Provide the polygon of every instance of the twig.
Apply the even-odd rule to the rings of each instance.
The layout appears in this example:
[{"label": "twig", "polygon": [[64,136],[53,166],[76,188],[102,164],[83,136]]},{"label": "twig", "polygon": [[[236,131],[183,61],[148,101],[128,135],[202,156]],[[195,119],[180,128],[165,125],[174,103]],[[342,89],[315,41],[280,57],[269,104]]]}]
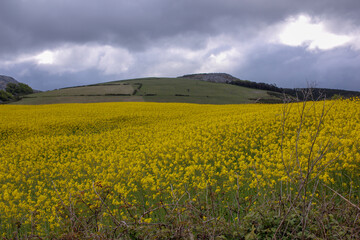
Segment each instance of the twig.
[{"label": "twig", "polygon": [[121,223],[126,226],[127,225],[126,222],[122,221],[118,221],[113,215],[111,211],[107,205],[103,200],[96,190],[94,184],[94,180],[92,186],[95,193],[98,197],[101,202],[102,202],[103,206],[105,206],[113,220],[116,224],[116,225],[120,225]]},{"label": "twig", "polygon": [[[71,210],[67,210],[69,211],[69,215],[73,215],[69,217],[71,218],[69,219],[75,218],[82,226],[86,231],[85,232],[87,236],[89,231],[86,225],[83,224],[78,218],[75,213],[74,214]],[[55,191],[62,204],[65,209],[67,208],[62,199],[61,196],[60,196],[55,184],[54,181],[52,181]]]},{"label": "twig", "polygon": [[344,200],[352,206],[356,208],[356,209],[360,211],[360,207],[356,205],[349,200],[333,189],[325,184],[323,184],[324,186],[328,188],[343,199]]}]

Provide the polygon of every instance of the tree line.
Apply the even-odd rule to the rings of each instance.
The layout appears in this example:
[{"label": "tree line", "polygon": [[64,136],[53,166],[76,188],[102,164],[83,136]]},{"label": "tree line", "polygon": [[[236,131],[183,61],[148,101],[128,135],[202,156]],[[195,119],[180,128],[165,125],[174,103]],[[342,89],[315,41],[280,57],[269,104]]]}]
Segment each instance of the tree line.
[{"label": "tree line", "polygon": [[[270,91],[279,93],[294,97],[299,100],[310,100],[303,93],[310,88],[279,88],[274,84],[270,84],[259,82],[261,83],[254,82],[247,80],[234,80],[226,83],[250,88]],[[345,98],[349,98],[357,96],[360,96],[360,92],[335,89],[317,88],[311,88],[312,96],[313,100],[321,98],[323,99],[324,97],[328,99],[341,97]]]}]

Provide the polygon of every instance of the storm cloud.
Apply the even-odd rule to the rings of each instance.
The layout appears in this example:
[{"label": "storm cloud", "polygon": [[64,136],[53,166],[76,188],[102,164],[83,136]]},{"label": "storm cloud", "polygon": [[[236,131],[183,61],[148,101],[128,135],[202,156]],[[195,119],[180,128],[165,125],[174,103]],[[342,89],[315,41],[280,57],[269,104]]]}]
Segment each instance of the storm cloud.
[{"label": "storm cloud", "polygon": [[304,87],[309,81],[317,82],[320,87],[360,90],[360,2],[356,0],[322,0],[314,1],[276,0],[272,1],[262,0],[195,0],[138,0],[134,1],[122,0],[55,0],[51,1],[37,0],[1,0],[0,5],[0,74],[9,75],[38,89],[43,90],[127,78],[153,76],[173,76],[201,72],[227,72],[239,78],[262,82],[273,83],[283,87]]}]

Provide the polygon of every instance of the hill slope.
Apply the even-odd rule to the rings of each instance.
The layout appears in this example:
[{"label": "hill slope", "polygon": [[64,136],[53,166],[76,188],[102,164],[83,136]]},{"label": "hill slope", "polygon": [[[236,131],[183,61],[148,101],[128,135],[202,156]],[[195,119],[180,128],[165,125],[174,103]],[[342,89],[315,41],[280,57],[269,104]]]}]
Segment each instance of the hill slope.
[{"label": "hill slope", "polygon": [[[197,74],[193,74],[181,76],[183,77],[205,81],[214,82],[220,82],[254,89],[258,89],[285,94],[301,100],[310,100],[303,93],[310,89],[306,88],[280,88],[275,85],[261,82],[255,82],[247,80],[242,80],[225,73],[201,73]],[[356,91],[351,91],[338,89],[316,88],[312,88],[312,96],[313,100],[326,98],[330,99],[336,95],[341,96],[347,98],[358,96],[360,96],[360,92]]]},{"label": "hill slope", "polygon": [[9,76],[1,75],[0,76],[0,90],[4,90],[5,89],[7,84],[10,83],[20,84],[19,83],[19,82],[13,78]]},{"label": "hill slope", "polygon": [[20,101],[13,104],[41,104],[64,103],[79,103],[102,102],[122,102],[126,101],[137,102],[176,102],[195,103],[218,104],[233,104],[263,102],[281,102],[279,95],[262,90],[248,88],[222,83],[209,82],[182,77],[178,78],[144,78],[116,81],[85,86],[74,87],[32,94],[26,96]]}]

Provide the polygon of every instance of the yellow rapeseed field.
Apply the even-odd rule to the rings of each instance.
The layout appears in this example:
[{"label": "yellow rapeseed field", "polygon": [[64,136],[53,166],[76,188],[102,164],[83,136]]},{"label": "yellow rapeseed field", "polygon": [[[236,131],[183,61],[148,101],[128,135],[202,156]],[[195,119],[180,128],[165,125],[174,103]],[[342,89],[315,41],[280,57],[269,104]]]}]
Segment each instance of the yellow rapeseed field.
[{"label": "yellow rapeseed field", "polygon": [[[78,210],[77,215],[95,213],[105,199],[107,208],[99,219],[99,229],[115,218],[126,222],[132,218],[148,223],[156,221],[161,216],[154,214],[132,216],[126,206],[133,206],[143,209],[153,209],[160,203],[171,203],[186,195],[191,196],[192,201],[201,201],[201,192],[211,191],[220,196],[224,208],[236,200],[233,195],[240,194],[246,200],[255,194],[263,196],[271,193],[292,179],[311,171],[310,179],[318,177],[322,183],[332,186],[350,187],[359,192],[360,160],[360,101],[355,99],[320,102],[308,102],[302,115],[302,103],[268,105],[262,104],[234,105],[209,105],[162,103],[111,103],[22,106],[0,105],[0,231],[3,237],[10,236],[16,231],[43,235],[60,228],[66,219],[66,211]],[[325,118],[321,118],[324,109]],[[83,202],[83,207],[76,207]]]}]

